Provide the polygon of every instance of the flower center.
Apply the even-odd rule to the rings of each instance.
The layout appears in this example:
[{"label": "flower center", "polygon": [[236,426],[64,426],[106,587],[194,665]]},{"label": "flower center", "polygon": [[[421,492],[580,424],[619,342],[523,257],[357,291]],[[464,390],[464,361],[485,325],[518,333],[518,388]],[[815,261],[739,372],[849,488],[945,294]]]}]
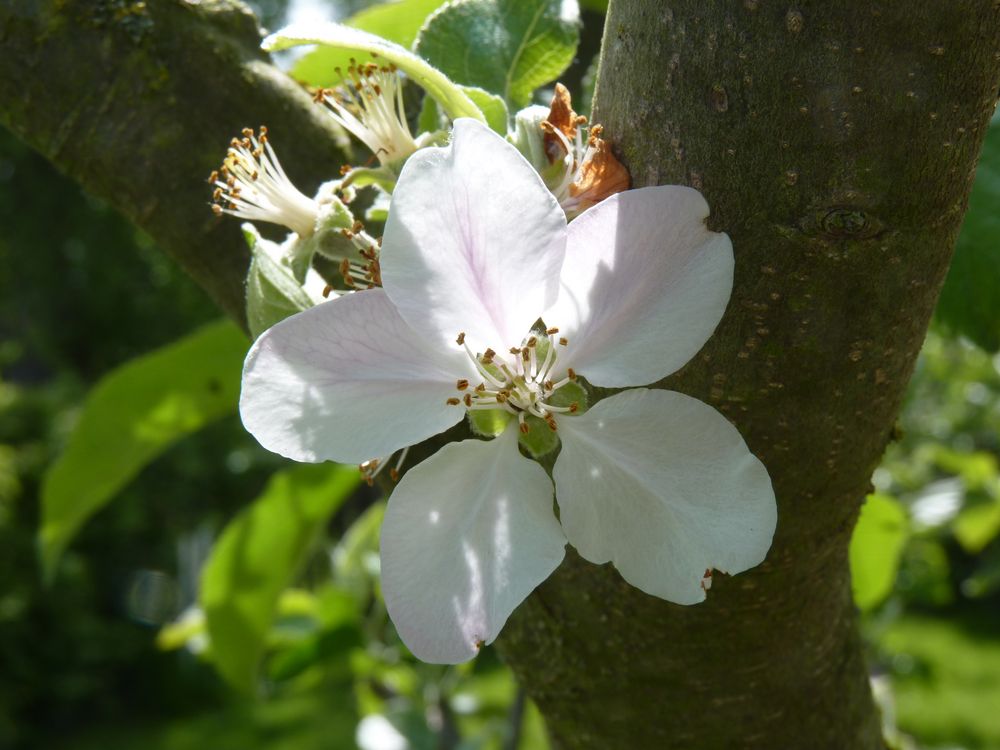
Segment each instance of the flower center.
[{"label": "flower center", "polygon": [[525,434],[531,430],[526,418],[533,416],[543,420],[552,431],[558,430],[554,414],[575,414],[580,408],[579,402],[565,397],[568,392],[579,392],[579,386],[575,384],[577,377],[572,368],[567,369],[564,376],[557,379],[558,350],[569,343],[564,337],[554,338],[559,328],[549,328],[543,334],[531,335],[522,342],[522,346],[511,348],[507,355],[501,355],[489,348],[481,354],[474,354],[466,342],[464,333],[458,334],[457,343],[465,348],[481,379],[477,385],[464,378],[456,381],[456,389],[462,392],[462,396],[448,399],[448,403],[456,406],[463,404],[469,411],[501,409],[517,417],[520,431]]}]

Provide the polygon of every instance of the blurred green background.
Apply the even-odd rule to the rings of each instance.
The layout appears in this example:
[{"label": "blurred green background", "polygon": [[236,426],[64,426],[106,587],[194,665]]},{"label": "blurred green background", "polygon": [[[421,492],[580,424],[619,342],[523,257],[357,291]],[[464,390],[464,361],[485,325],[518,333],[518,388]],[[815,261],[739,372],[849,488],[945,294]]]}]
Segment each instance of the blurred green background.
[{"label": "blurred green background", "polygon": [[[259,448],[240,426],[231,396],[238,387],[241,341],[199,290],[144,236],[5,132],[0,133],[0,446],[0,748],[195,750],[465,748],[539,750],[547,747],[542,721],[490,648],[472,664],[446,668],[418,664],[399,643],[377,593],[377,542],[382,500],[349,472],[293,466]],[[1000,269],[1000,126],[991,129],[949,285],[919,361],[895,440],[876,474],[851,550],[856,594],[887,730],[899,747],[1000,749],[1000,315],[997,310]],[[95,385],[122,365],[187,336],[187,343],[161,353],[147,365],[168,380],[191,364],[200,348],[227,342],[237,355],[213,363],[219,388],[193,397],[179,375],[170,399],[150,409],[141,370],[107,396],[131,426],[141,426],[158,458],[136,475],[75,536],[45,585],[38,559],[39,500],[45,471],[64,450],[73,428],[83,429],[82,404]],[[292,589],[250,594],[233,604],[218,589],[254,572],[233,569],[225,550],[254,536],[245,519],[279,523],[290,499],[304,499],[310,511],[295,520],[296,539],[312,540],[305,555],[263,539],[258,564],[296,571]],[[365,3],[273,0],[254,4],[265,25],[276,28],[287,13],[340,19],[363,10]],[[601,31],[600,3],[587,3],[578,57],[564,77],[582,102]],[[47,481],[72,503],[90,502],[79,470]],[[210,633],[197,603],[203,566],[217,538],[219,551],[204,579],[201,603],[217,607],[217,628]],[[242,614],[259,619],[255,638],[240,640],[225,619]],[[89,439],[129,464],[114,435],[93,431]],[[210,661],[223,655],[225,681]],[[278,619],[272,627],[269,614],[277,598]]]}]

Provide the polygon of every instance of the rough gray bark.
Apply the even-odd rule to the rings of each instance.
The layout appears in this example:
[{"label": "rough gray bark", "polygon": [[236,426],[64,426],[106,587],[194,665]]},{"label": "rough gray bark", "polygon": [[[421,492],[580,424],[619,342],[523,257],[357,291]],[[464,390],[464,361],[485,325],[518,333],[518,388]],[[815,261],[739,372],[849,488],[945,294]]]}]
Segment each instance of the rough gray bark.
[{"label": "rough gray bark", "polygon": [[984,132],[997,97],[1000,15],[993,1],[859,3],[852,0],[825,0],[792,4],[755,0],[706,3],[702,0],[611,0],[594,110],[638,184],[684,183],[702,189],[712,207],[712,228],[730,233],[737,254],[734,296],[717,333],[693,362],[663,384],[710,402],[730,418],[771,472],[779,501],[778,535],[764,566],[713,586],[707,603],[689,609],[659,601],[624,585],[614,571],[571,559],[516,614],[500,641],[503,653],[544,714],[561,748],[879,748],[882,744],[851,604],[847,555],[850,534],[875,466],[888,440],[951,255]]},{"label": "rough gray bark", "polygon": [[150,235],[236,320],[244,319],[243,284],[249,257],[236,221],[217,219],[209,209],[210,189],[204,179],[221,163],[230,139],[243,128],[267,124],[286,170],[305,192],[336,173],[344,158],[333,121],[291,80],[271,65],[259,48],[260,33],[254,16],[241,3],[224,0],[138,2],[133,0],[7,0],[0,5],[0,121],[93,194],[109,202]]},{"label": "rough gray bark", "polygon": [[[952,250],[984,130],[995,101],[1000,53],[1000,13],[991,0],[940,3],[815,1],[779,5],[767,0],[626,0],[611,3],[598,88],[597,115],[639,184],[686,183],[703,189],[713,209],[712,227],[731,234],[737,254],[736,288],[719,332],[689,366],[664,384],[712,402],[735,423],[771,471],[781,506],[777,536],[766,564],[729,581],[718,575],[707,603],[686,609],[651,598],[625,585],[611,567],[592,567],[573,555],[514,615],[498,645],[546,716],[557,745],[563,748],[878,748],[881,744],[851,602],[845,549],[872,471],[885,445]],[[0,119],[62,168],[146,229],[233,315],[241,315],[245,253],[234,223],[213,220],[200,179],[219,161],[229,136],[244,125],[269,124],[292,176],[315,182],[336,172],[338,156],[330,127],[304,95],[259,57],[255,25],[236,5],[221,1],[16,2],[0,5]]]}]

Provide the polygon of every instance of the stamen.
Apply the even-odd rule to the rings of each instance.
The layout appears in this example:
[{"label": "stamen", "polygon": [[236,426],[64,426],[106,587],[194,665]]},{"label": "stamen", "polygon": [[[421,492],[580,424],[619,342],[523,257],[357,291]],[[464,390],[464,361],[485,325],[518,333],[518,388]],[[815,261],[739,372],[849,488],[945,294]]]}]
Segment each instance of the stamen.
[{"label": "stamen", "polygon": [[232,139],[223,165],[208,178],[213,186],[213,211],[216,215],[228,213],[244,219],[269,222],[285,226],[303,237],[309,237],[314,231],[319,209],[318,204],[300,192],[289,180],[268,140],[268,130],[262,125],[257,136],[251,128],[243,128],[243,139]]},{"label": "stamen", "polygon": [[461,402],[461,400],[457,398],[451,397],[446,400],[446,404],[449,405],[459,405]]},{"label": "stamen", "polygon": [[547,349],[546,356],[541,369],[538,374],[538,377],[544,378],[548,376],[550,370],[555,360],[555,347],[550,343]]},{"label": "stamen", "polygon": [[[384,470],[393,454],[391,454],[383,459],[372,459],[359,464],[359,470],[368,486],[372,486],[376,477]],[[402,449],[394,467],[388,471],[393,482],[398,481],[400,469],[408,453],[409,447]]]},{"label": "stamen", "polygon": [[519,430],[526,434],[531,428],[526,419],[529,415],[543,420],[552,432],[558,429],[556,414],[576,414],[580,408],[577,401],[565,406],[549,404],[546,400],[553,393],[576,379],[576,372],[567,367],[567,375],[557,382],[549,376],[556,366],[558,358],[554,342],[546,340],[544,360],[538,356],[539,336],[529,335],[520,347],[511,347],[507,350],[513,358],[508,362],[489,347],[481,354],[473,353],[465,338],[465,333],[460,333],[456,341],[465,348],[467,355],[482,377],[482,381],[473,386],[467,378],[456,380],[456,388],[463,393],[461,399],[449,399],[448,404],[463,403],[468,411],[501,409],[517,417]]},{"label": "stamen", "polygon": [[334,69],[341,78],[341,87],[337,90],[318,90],[315,100],[326,105],[337,122],[365,144],[382,164],[392,163],[408,156],[418,148],[418,143],[411,134],[406,120],[401,83],[394,65],[381,66],[373,62],[359,64],[353,58],[345,76],[339,67]]}]

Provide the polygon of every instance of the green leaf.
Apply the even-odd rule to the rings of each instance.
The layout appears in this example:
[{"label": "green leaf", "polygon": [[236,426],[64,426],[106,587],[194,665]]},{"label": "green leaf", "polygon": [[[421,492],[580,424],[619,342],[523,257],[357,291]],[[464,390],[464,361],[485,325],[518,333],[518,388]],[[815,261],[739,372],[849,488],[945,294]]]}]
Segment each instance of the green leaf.
[{"label": "green leaf", "polygon": [[[409,49],[412,45],[426,17],[443,4],[446,0],[400,0],[396,2],[385,2],[365,9],[344,20],[343,25],[365,31]],[[341,81],[334,68],[347,68],[354,53],[347,49],[332,47],[320,47],[301,58],[292,69],[292,76],[311,85],[326,87],[338,85]]]},{"label": "green leaf", "polygon": [[464,93],[477,105],[484,115],[490,128],[502,136],[506,136],[508,128],[508,110],[502,98],[475,86],[460,86]]},{"label": "green leaf", "polygon": [[261,237],[252,224],[243,224],[243,231],[251,251],[252,258],[246,281],[246,307],[248,327],[255,339],[266,330],[287,317],[312,307],[323,300],[313,298],[295,278],[292,269],[278,261],[280,250],[276,244]]},{"label": "green leaf", "polygon": [[909,534],[906,512],[896,499],[888,495],[874,494],[868,496],[853,534],[849,550],[849,554],[855,603],[861,610],[869,610],[878,604],[891,592],[898,569],[901,555]]},{"label": "green leaf", "polygon": [[233,324],[225,320],[205,327],[181,340],[125,364],[104,377],[89,394],[65,450],[45,474],[41,493],[42,517],[39,540],[42,566],[46,579],[50,579],[65,548],[82,524],[116,495],[140,470],[181,438],[236,410],[242,365],[248,345],[245,335]]},{"label": "green leaf", "polygon": [[399,45],[363,31],[336,24],[294,24],[264,39],[262,46],[266,51],[276,51],[306,44],[318,44],[359,53],[373,54],[394,64],[438,101],[445,113],[453,119],[459,117],[471,117],[485,123],[485,116],[466,94],[443,73],[416,55]]},{"label": "green leaf", "polygon": [[536,88],[557,78],[572,62],[579,39],[579,8],[576,0],[457,0],[444,6],[428,19],[417,38],[416,52],[458,83],[480,87],[503,98],[509,106],[518,109],[527,104]]},{"label": "green leaf", "polygon": [[962,510],[952,523],[952,528],[956,538],[967,552],[971,554],[979,554],[1000,532],[1000,502],[992,501],[972,505]]},{"label": "green leaf", "polygon": [[201,605],[205,613],[214,662],[224,677],[239,689],[251,690],[255,684],[258,667],[282,591],[289,586],[330,516],[349,497],[361,479],[357,468],[326,464],[313,465],[305,464],[276,473],[254,503],[230,523],[219,538],[203,571],[201,583]]},{"label": "green leaf", "polygon": [[351,593],[360,606],[365,606],[372,595],[372,585],[377,576],[379,540],[379,534],[386,507],[385,501],[381,500],[372,504],[351,526],[344,534],[333,551],[332,558],[334,580],[338,586]]},{"label": "green leaf", "polygon": [[421,105],[417,120],[417,132],[433,132],[442,128],[442,117],[436,101],[432,96],[424,96]]},{"label": "green leaf", "polygon": [[937,318],[948,328],[967,337],[986,350],[992,352],[1000,351],[1000,277],[1000,120],[995,116],[986,136],[969,202],[969,207],[957,243],[955,254],[936,311]]}]

